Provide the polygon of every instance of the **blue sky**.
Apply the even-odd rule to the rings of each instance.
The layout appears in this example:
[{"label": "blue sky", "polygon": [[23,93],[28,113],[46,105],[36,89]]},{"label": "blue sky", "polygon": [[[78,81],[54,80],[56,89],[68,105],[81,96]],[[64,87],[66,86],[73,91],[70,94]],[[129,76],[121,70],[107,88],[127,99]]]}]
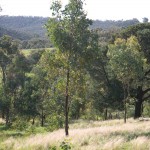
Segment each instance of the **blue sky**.
[{"label": "blue sky", "polygon": [[[123,20],[135,18],[142,20],[143,17],[146,17],[150,19],[150,0],[85,0],[86,4],[84,8],[87,13],[89,18],[93,19],[106,20],[119,20],[123,19]],[[49,17],[51,16],[50,7],[52,0],[0,0],[0,4],[3,10],[0,15],[4,15],[23,16],[38,16]],[[63,4],[66,4],[68,0],[61,0]]]}]

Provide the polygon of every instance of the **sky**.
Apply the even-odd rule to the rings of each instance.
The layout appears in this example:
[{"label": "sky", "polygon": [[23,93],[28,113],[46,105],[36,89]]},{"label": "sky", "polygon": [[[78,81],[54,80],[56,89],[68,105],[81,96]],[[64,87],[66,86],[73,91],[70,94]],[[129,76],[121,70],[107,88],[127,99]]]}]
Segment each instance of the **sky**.
[{"label": "sky", "polygon": [[[146,17],[150,19],[150,0],[85,0],[86,5],[84,6],[84,10],[87,12],[88,18],[96,20],[96,19],[101,20],[126,20],[136,18],[139,20],[142,20],[142,18]],[[52,0],[0,0],[0,6],[1,6],[3,10],[0,14],[0,15],[19,16],[37,16],[50,17],[51,15],[50,7]],[[62,0],[60,1],[64,4],[63,5],[67,4],[67,0]]]}]

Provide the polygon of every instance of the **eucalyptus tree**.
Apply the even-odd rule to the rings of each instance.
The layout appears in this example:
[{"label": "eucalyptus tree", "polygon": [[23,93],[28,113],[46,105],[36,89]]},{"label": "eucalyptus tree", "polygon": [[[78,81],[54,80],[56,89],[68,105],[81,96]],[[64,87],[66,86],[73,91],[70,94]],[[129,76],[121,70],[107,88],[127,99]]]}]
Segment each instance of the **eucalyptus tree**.
[{"label": "eucalyptus tree", "polygon": [[[113,78],[115,79],[110,78],[109,71],[107,68],[108,59],[106,53],[107,55],[108,48],[108,44],[112,42],[115,37],[115,35],[118,35],[120,31],[120,29],[116,28],[110,28],[112,29],[105,30],[101,29],[97,29],[92,32],[95,32],[97,36],[96,38],[95,36],[93,43],[95,43],[98,45],[94,48],[98,50],[94,51],[91,51],[90,55],[93,59],[88,63],[87,69],[89,73],[92,78],[93,81],[94,79],[93,85],[94,88],[92,96],[94,100],[93,101],[94,107],[99,114],[102,113],[104,113],[104,118],[107,119],[108,109],[110,108],[114,110],[117,110],[122,108],[122,104],[121,100],[122,96],[122,92],[117,92],[117,90],[122,91],[122,86],[117,79]],[[119,107],[116,107],[116,103],[117,105]]]},{"label": "eucalyptus tree", "polygon": [[6,118],[6,124],[10,123],[12,117],[13,118],[16,114],[16,108],[17,106],[15,105],[16,99],[20,98],[19,97],[19,93],[24,86],[24,84],[26,77],[25,73],[28,71],[28,65],[26,58],[19,52],[18,47],[18,42],[14,40],[10,37],[5,35],[6,36],[1,37],[0,40],[0,69],[2,76],[2,91],[1,103],[3,114],[5,114]]},{"label": "eucalyptus tree", "polygon": [[46,26],[50,39],[54,46],[60,50],[60,52],[64,54],[66,58],[66,67],[65,65],[66,71],[66,89],[65,93],[66,97],[65,104],[65,132],[67,136],[68,134],[68,123],[69,103],[69,93],[70,73],[71,65],[75,64],[78,65],[78,58],[84,56],[88,48],[91,36],[91,31],[90,33],[89,27],[92,23],[92,21],[88,19],[87,18],[87,14],[84,12],[83,7],[83,1],[81,0],[69,0],[69,3],[63,8],[60,2],[61,1],[54,1],[51,7],[53,18],[50,18]]},{"label": "eucalyptus tree", "polygon": [[6,106],[3,109],[6,115],[6,124],[10,123],[9,122],[9,118],[10,110],[9,105],[10,107],[10,103],[9,98],[11,97],[7,97],[10,95],[6,92],[8,92],[8,83],[9,79],[8,78],[10,74],[9,75],[9,70],[10,66],[12,63],[12,61],[16,54],[18,50],[18,46],[16,42],[9,36],[6,35],[0,38],[0,65],[2,76],[3,92],[3,101],[4,99],[3,103],[6,103],[2,106]]},{"label": "eucalyptus tree", "polygon": [[144,76],[143,72],[143,68],[144,70],[146,69],[145,62],[146,64],[146,59],[144,59],[144,54],[141,52],[140,47],[140,46],[136,37],[134,36],[132,36],[126,40],[124,39],[119,38],[115,40],[114,44],[109,45],[109,50],[107,54],[107,55],[109,59],[109,65],[108,63],[109,69],[111,69],[112,70],[114,74],[117,78],[119,80],[122,82],[124,91],[124,122],[126,122],[127,108],[127,103],[129,99],[130,95],[130,88],[133,84],[136,85],[140,84],[138,79],[143,77]]},{"label": "eucalyptus tree", "polygon": [[141,50],[144,54],[145,59],[147,59],[146,65],[147,63],[147,69],[145,70],[143,70],[144,75],[141,79],[140,77],[139,79],[142,84],[141,84],[136,87],[135,87],[134,91],[136,91],[135,96],[136,99],[135,104],[135,109],[134,118],[136,118],[141,117],[142,113],[142,108],[143,102],[149,99],[150,95],[149,79],[150,77],[150,65],[149,67],[150,61],[150,28],[150,23],[143,23],[139,24],[136,25],[132,26],[131,26],[125,29],[121,32],[121,37],[125,39],[129,38],[132,35],[136,36],[140,45],[141,49]]}]

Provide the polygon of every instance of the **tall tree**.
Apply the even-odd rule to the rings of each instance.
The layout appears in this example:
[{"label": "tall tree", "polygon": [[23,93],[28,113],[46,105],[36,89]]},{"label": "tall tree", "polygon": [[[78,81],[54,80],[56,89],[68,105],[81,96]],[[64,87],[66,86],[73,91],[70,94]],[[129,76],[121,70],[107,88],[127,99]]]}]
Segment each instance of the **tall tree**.
[{"label": "tall tree", "polygon": [[131,26],[125,29],[121,32],[121,37],[125,38],[126,39],[130,37],[132,35],[136,36],[140,45],[141,49],[141,50],[144,54],[146,60],[147,58],[147,69],[145,70],[143,70],[144,75],[143,77],[139,79],[142,83],[143,84],[139,85],[135,90],[136,92],[135,99],[136,97],[135,105],[135,109],[134,118],[138,118],[141,117],[142,113],[142,108],[143,102],[147,100],[150,96],[149,77],[150,79],[150,65],[149,67],[150,59],[150,40],[149,42],[150,36],[150,23],[143,23],[139,24],[136,25],[132,26]]},{"label": "tall tree", "polygon": [[69,104],[69,93],[70,73],[71,65],[76,63],[76,65],[80,65],[77,60],[86,53],[90,40],[90,36],[91,32],[90,33],[89,27],[92,23],[92,21],[88,19],[86,14],[83,9],[83,4],[82,0],[69,0],[69,3],[66,5],[64,9],[63,9],[61,4],[60,1],[54,1],[51,7],[53,18],[49,19],[49,20],[46,26],[48,33],[50,37],[51,41],[54,45],[56,47],[65,55],[66,59],[66,67],[65,65],[66,71],[66,89],[65,94],[66,92],[65,109],[65,130],[66,136],[69,135],[68,128],[68,124]]},{"label": "tall tree", "polygon": [[135,85],[138,85],[139,80],[138,79],[143,77],[144,76],[143,72],[143,68],[144,70],[146,69],[144,65],[146,60],[144,59],[144,55],[141,51],[140,53],[140,46],[136,37],[134,36],[132,36],[126,40],[124,39],[119,39],[118,37],[114,43],[109,46],[108,56],[110,60],[109,61],[109,66],[112,70],[117,78],[119,80],[122,82],[124,91],[124,120],[126,123],[127,108],[126,103],[127,105],[127,100],[129,97],[130,92],[129,88],[130,88],[132,83],[134,82]]},{"label": "tall tree", "polygon": [[2,109],[4,113],[5,110],[6,118],[6,124],[10,123],[9,122],[9,116],[10,112],[9,105],[10,107],[8,89],[8,85],[9,79],[8,79],[10,74],[9,69],[13,59],[17,53],[18,50],[17,43],[9,36],[6,35],[0,38],[0,66],[2,74],[3,91],[3,98],[5,105],[2,105],[5,107]]}]

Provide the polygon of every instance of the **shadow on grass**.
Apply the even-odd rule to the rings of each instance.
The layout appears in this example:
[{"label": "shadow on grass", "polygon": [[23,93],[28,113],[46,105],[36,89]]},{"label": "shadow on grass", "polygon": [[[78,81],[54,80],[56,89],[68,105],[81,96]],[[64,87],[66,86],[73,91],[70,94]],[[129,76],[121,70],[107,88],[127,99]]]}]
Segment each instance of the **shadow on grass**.
[{"label": "shadow on grass", "polygon": [[120,136],[124,137],[127,141],[130,141],[137,138],[141,136],[144,136],[150,138],[150,131],[146,132],[140,132],[140,131],[136,133],[128,132],[122,132],[124,133],[120,132],[116,132],[111,134],[111,136]]},{"label": "shadow on grass", "polygon": [[10,129],[10,127],[9,127],[4,124],[0,124],[0,131],[5,131]]},{"label": "shadow on grass", "polygon": [[0,138],[3,137],[8,137],[6,138],[11,137],[21,137],[25,135],[25,133],[20,131],[16,131],[7,126],[3,124],[0,124]]},{"label": "shadow on grass", "polygon": [[23,137],[24,135],[24,133],[16,132],[12,133],[6,133],[6,136],[11,137]]}]

